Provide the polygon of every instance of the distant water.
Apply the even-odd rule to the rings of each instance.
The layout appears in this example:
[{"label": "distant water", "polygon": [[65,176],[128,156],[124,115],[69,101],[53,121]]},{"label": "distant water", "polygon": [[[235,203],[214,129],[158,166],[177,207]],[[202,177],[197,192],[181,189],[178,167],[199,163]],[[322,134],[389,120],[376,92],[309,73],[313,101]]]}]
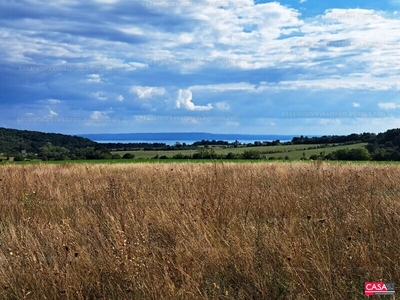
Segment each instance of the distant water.
[{"label": "distant water", "polygon": [[[163,143],[167,145],[171,145],[171,146],[176,144],[176,142],[183,143],[190,145],[196,142],[198,142],[198,140],[192,140],[188,141],[184,140],[183,141],[163,140],[94,140],[95,142],[102,143],[121,143],[125,144],[132,143]],[[238,140],[241,144],[255,143],[255,140]],[[222,140],[231,143],[235,142],[236,140]],[[290,141],[292,140],[280,140],[280,142],[285,142]],[[272,140],[261,140],[264,141],[274,141]]]},{"label": "distant water", "polygon": [[139,142],[148,143],[164,143],[168,145],[173,145],[177,142],[181,143],[192,144],[195,142],[205,140],[210,140],[233,142],[238,141],[244,144],[247,143],[253,143],[256,141],[270,141],[279,140],[282,142],[291,140],[296,135],[261,135],[239,134],[222,134],[200,133],[131,133],[125,134],[85,134],[80,136],[87,138],[100,143],[141,143]]}]

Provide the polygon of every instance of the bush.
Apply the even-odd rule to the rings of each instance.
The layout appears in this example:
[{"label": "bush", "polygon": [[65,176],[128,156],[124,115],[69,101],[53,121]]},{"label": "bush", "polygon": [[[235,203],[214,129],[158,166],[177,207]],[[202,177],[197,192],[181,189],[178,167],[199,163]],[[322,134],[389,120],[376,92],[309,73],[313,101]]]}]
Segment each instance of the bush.
[{"label": "bush", "polygon": [[233,154],[235,153],[229,152],[226,156],[225,158],[228,159],[233,159],[237,158],[237,155]]},{"label": "bush", "polygon": [[333,152],[329,155],[328,155],[324,157],[328,159],[339,160],[361,160],[361,161],[365,160],[369,160],[371,159],[371,155],[369,151],[365,148],[360,148],[358,149],[350,149],[352,150],[345,149],[341,149]]},{"label": "bush", "polygon": [[253,150],[247,150],[243,152],[242,157],[244,159],[260,159],[261,157],[261,153],[259,151]]},{"label": "bush", "polygon": [[24,157],[20,156],[15,156],[14,159],[14,161],[24,161],[25,160]]},{"label": "bush", "polygon": [[212,159],[217,158],[217,154],[216,156],[214,149],[207,149],[210,148],[206,145],[205,147],[200,147],[198,148],[196,153],[193,154],[192,158],[197,159]]},{"label": "bush", "polygon": [[113,159],[121,159],[121,156],[118,154],[114,154],[110,157]]},{"label": "bush", "polygon": [[199,153],[194,153],[192,157],[194,159],[202,159],[203,158],[201,154]]},{"label": "bush", "polygon": [[357,149],[354,149],[350,150],[350,158],[353,160],[370,160],[371,158],[371,156],[369,152],[366,148],[361,148]]},{"label": "bush", "polygon": [[134,159],[135,157],[135,155],[131,153],[128,153],[124,154],[122,158],[125,159]]}]

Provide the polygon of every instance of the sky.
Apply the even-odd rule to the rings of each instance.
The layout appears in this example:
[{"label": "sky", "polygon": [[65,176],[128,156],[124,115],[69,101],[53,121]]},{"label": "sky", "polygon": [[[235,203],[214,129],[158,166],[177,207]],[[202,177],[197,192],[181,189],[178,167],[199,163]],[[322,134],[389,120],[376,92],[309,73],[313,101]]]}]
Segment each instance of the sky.
[{"label": "sky", "polygon": [[271,2],[258,0],[204,1],[76,0],[2,0],[0,4],[0,127],[70,134],[158,132],[199,132],[255,134],[331,135],[370,132],[380,133],[400,125],[400,0],[358,0],[348,1],[286,0]]}]

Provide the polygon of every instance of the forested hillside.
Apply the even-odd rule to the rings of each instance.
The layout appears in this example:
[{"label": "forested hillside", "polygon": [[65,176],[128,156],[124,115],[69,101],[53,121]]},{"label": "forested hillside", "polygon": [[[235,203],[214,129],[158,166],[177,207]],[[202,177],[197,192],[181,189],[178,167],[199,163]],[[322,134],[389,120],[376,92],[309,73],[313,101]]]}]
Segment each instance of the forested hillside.
[{"label": "forested hillside", "polygon": [[71,150],[78,148],[92,147],[96,147],[98,144],[89,139],[75,136],[53,133],[46,133],[33,131],[0,128],[0,153],[12,154],[19,153],[24,149],[28,153],[38,153],[41,147],[45,146],[48,142],[54,146],[61,147]]}]

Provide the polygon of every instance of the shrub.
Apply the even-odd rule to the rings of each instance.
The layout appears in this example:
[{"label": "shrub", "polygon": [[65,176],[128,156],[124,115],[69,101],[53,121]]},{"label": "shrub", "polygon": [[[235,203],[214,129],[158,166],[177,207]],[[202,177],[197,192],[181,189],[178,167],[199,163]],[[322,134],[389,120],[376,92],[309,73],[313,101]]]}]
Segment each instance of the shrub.
[{"label": "shrub", "polygon": [[196,153],[191,156],[195,159],[208,159],[217,158],[217,157],[213,148],[210,149],[206,146],[207,147],[200,147],[198,148]]},{"label": "shrub", "polygon": [[194,153],[192,157],[194,159],[202,159],[203,158],[200,153]]},{"label": "shrub", "polygon": [[173,159],[182,159],[186,158],[185,155],[182,154],[182,153],[178,153],[174,155],[173,154]]},{"label": "shrub", "polygon": [[134,159],[135,157],[135,155],[131,153],[128,153],[124,154],[122,158],[125,159]]},{"label": "shrub", "polygon": [[260,159],[261,157],[261,153],[259,151],[253,150],[247,150],[242,153],[242,158],[245,159]]},{"label": "shrub", "polygon": [[233,159],[237,158],[237,155],[233,154],[235,153],[229,152],[226,156],[225,158],[228,159]]}]

